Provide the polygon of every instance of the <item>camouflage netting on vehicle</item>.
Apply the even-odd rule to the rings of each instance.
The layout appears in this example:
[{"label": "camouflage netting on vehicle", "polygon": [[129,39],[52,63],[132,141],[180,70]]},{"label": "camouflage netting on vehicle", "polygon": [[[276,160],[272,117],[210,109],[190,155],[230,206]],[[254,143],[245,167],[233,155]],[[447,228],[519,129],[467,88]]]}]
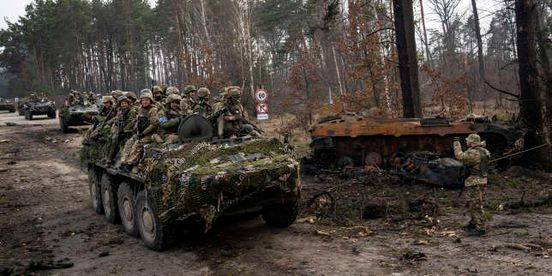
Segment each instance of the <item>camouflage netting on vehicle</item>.
[{"label": "camouflage netting on vehicle", "polygon": [[182,219],[191,215],[200,215],[206,222],[208,228],[216,217],[235,203],[237,198],[242,202],[257,193],[273,190],[297,194],[300,186],[299,177],[299,163],[293,159],[287,146],[274,139],[258,139],[233,145],[216,145],[205,143],[195,143],[183,144],[176,148],[169,148],[149,150],[139,167],[140,173],[145,176],[145,183],[152,198],[161,214],[161,220],[165,222],[177,219]]}]

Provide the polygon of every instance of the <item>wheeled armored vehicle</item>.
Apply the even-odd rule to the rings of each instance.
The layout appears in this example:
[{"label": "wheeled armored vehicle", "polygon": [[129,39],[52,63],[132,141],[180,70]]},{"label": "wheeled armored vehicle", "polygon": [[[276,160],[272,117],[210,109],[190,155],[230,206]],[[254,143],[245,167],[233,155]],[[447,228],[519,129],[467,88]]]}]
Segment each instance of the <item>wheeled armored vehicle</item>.
[{"label": "wheeled armored vehicle", "polygon": [[15,107],[14,102],[8,99],[0,98],[0,111],[6,110],[10,113],[16,112],[15,111]]},{"label": "wheeled armored vehicle", "polygon": [[[22,108],[23,114],[25,115],[25,119],[32,120],[33,116],[42,115],[47,115],[48,118],[56,118],[56,111],[55,102],[51,101],[45,97],[34,100],[29,100],[23,103]],[[21,113],[21,109],[19,112]]]},{"label": "wheeled armored vehicle", "polygon": [[170,244],[170,239],[176,235],[174,226],[179,222],[190,223],[199,221],[208,230],[214,221],[223,216],[253,212],[260,212],[264,221],[271,227],[287,227],[294,222],[298,213],[298,202],[301,186],[299,174],[299,164],[294,158],[289,146],[280,142],[276,139],[245,137],[230,139],[222,139],[214,138],[211,122],[199,115],[191,115],[183,119],[179,129],[179,142],[172,144],[151,144],[145,147],[143,157],[138,166],[130,172],[121,171],[114,165],[110,165],[102,160],[106,143],[105,137],[94,140],[85,139],[81,153],[81,161],[88,171],[90,192],[93,209],[98,213],[103,213],[109,222],[115,223],[120,221],[124,230],[131,236],[140,236],[147,248],[161,250]]},{"label": "wheeled armored vehicle", "polygon": [[70,106],[66,105],[59,109],[59,113],[58,116],[60,128],[65,134],[71,126],[79,126],[92,125],[94,116],[98,115],[99,111],[99,107],[95,104],[85,103]]}]

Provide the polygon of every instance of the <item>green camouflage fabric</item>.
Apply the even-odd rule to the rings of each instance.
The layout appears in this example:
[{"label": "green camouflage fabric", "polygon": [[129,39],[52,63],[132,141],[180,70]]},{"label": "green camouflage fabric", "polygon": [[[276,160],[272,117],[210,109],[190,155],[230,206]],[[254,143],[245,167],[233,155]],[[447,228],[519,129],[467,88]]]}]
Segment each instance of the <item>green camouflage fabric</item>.
[{"label": "green camouflage fabric", "polygon": [[200,100],[200,102],[196,104],[193,110],[193,111],[194,114],[198,114],[202,116],[207,118],[211,115],[213,111],[213,107],[206,101]]},{"label": "green camouflage fabric", "polygon": [[145,184],[160,213],[160,221],[165,222],[185,219],[192,215],[199,215],[206,221],[207,230],[220,213],[235,205],[237,199],[244,201],[260,193],[283,192],[297,197],[300,191],[299,163],[293,159],[290,148],[275,139],[258,139],[231,145],[227,144],[216,145],[203,142],[193,142],[185,144],[175,144],[153,149],[146,150],[145,156],[138,168],[138,174],[145,176]]},{"label": "green camouflage fabric", "polygon": [[158,125],[158,109],[152,103],[147,107],[141,107],[139,110],[134,128],[134,133],[138,133],[138,126],[139,118],[146,118],[148,125],[142,133],[145,136],[141,138],[133,137],[126,142],[121,155],[121,165],[136,165],[139,161],[142,155],[143,151],[143,147],[148,144],[153,142],[152,135],[156,133]]},{"label": "green camouflage fabric", "polygon": [[485,218],[483,206],[483,198],[484,194],[483,192],[484,186],[478,185],[470,186],[464,188],[463,195],[464,193],[464,199],[466,203],[466,207],[468,214],[470,217],[469,225],[476,230],[484,230],[485,226]]},{"label": "green camouflage fabric", "polygon": [[487,179],[487,175],[482,172],[480,167],[481,163],[482,155],[485,154],[490,159],[490,152],[484,148],[484,142],[476,143],[471,147],[467,150],[463,152],[459,141],[455,141],[453,145],[454,149],[454,153],[457,160],[461,161],[464,165],[469,171],[469,175],[464,182],[466,187],[478,185],[486,185],[488,181]]}]

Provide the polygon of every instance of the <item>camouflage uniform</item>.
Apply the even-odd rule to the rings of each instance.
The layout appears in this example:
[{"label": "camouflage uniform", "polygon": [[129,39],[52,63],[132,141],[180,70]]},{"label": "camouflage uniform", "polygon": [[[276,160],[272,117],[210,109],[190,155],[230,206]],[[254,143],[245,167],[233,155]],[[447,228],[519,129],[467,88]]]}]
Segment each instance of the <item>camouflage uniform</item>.
[{"label": "camouflage uniform", "polygon": [[162,90],[161,86],[154,86],[152,90],[153,97],[156,103],[156,107],[158,108],[162,108],[162,106],[165,96],[163,89]]},{"label": "camouflage uniform", "polygon": [[154,98],[147,88],[141,92],[140,100],[148,99],[152,102],[146,107],[142,106],[140,107],[134,128],[135,135],[127,141],[121,155],[121,166],[133,166],[138,163],[142,156],[144,146],[153,142],[152,135],[156,133],[158,122],[157,113],[158,115],[158,110],[154,103]]},{"label": "camouflage uniform", "polygon": [[196,104],[194,97],[194,95],[197,91],[196,87],[193,85],[186,85],[184,89],[181,104],[181,111],[186,113],[187,114],[192,114],[193,112],[194,107]]},{"label": "camouflage uniform", "polygon": [[225,106],[226,110],[223,115],[224,129],[224,137],[244,136],[247,135],[259,136],[252,125],[244,122],[240,119],[248,120],[248,116],[247,112],[240,102],[241,92],[238,87],[232,87],[228,89],[228,95],[226,99]]},{"label": "camouflage uniform", "polygon": [[[107,162],[112,162],[118,152],[121,145],[125,144],[126,140],[132,135],[137,113],[135,108],[130,105],[129,99],[125,96],[120,96],[118,99],[118,105],[117,112],[116,116],[106,124],[111,125],[111,137],[107,152]],[[121,102],[125,101],[128,103],[128,107],[124,108],[121,107]]]},{"label": "camouflage uniform", "polygon": [[[179,109],[180,105],[181,99],[180,95],[176,94],[169,94],[167,98],[167,103],[165,108],[159,112],[159,124],[158,133],[160,137],[162,143],[169,144],[174,143],[178,141],[178,128],[180,124],[181,120],[186,114]],[[174,109],[170,107],[172,102],[178,102],[178,108]]]},{"label": "camouflage uniform", "polygon": [[[100,110],[99,114],[95,116],[93,120],[94,124],[92,128],[90,129],[89,134],[90,132],[89,138],[95,139],[101,136],[105,136],[109,133],[111,126],[106,123],[116,116],[114,104],[115,105],[113,97],[109,96],[104,96],[102,99],[102,103],[104,104]],[[107,105],[109,102],[109,108]]]},{"label": "camouflage uniform", "polygon": [[463,162],[464,167],[467,171],[467,177],[464,183],[464,193],[466,202],[466,206],[471,219],[468,225],[468,229],[472,229],[480,233],[484,233],[485,229],[484,223],[485,219],[483,206],[484,188],[487,184],[487,168],[490,157],[489,151],[484,148],[485,144],[477,134],[470,134],[466,140],[469,147],[469,149],[463,152],[459,141],[455,141],[453,145],[456,159]]},{"label": "camouflage uniform", "polygon": [[213,107],[209,104],[210,93],[209,89],[203,87],[198,90],[197,95],[198,93],[198,102],[193,109],[193,113],[201,115],[206,118],[209,118],[213,111]]}]

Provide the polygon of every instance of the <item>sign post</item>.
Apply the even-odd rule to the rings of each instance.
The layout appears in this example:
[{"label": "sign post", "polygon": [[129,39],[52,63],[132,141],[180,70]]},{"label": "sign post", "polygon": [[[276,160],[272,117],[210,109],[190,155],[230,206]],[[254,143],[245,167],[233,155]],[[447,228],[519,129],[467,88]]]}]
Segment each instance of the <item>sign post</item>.
[{"label": "sign post", "polygon": [[261,121],[263,120],[267,120],[269,119],[268,110],[268,106],[266,102],[268,98],[268,94],[266,90],[259,88],[255,93],[255,98],[257,102],[256,111],[257,116],[257,120]]}]

